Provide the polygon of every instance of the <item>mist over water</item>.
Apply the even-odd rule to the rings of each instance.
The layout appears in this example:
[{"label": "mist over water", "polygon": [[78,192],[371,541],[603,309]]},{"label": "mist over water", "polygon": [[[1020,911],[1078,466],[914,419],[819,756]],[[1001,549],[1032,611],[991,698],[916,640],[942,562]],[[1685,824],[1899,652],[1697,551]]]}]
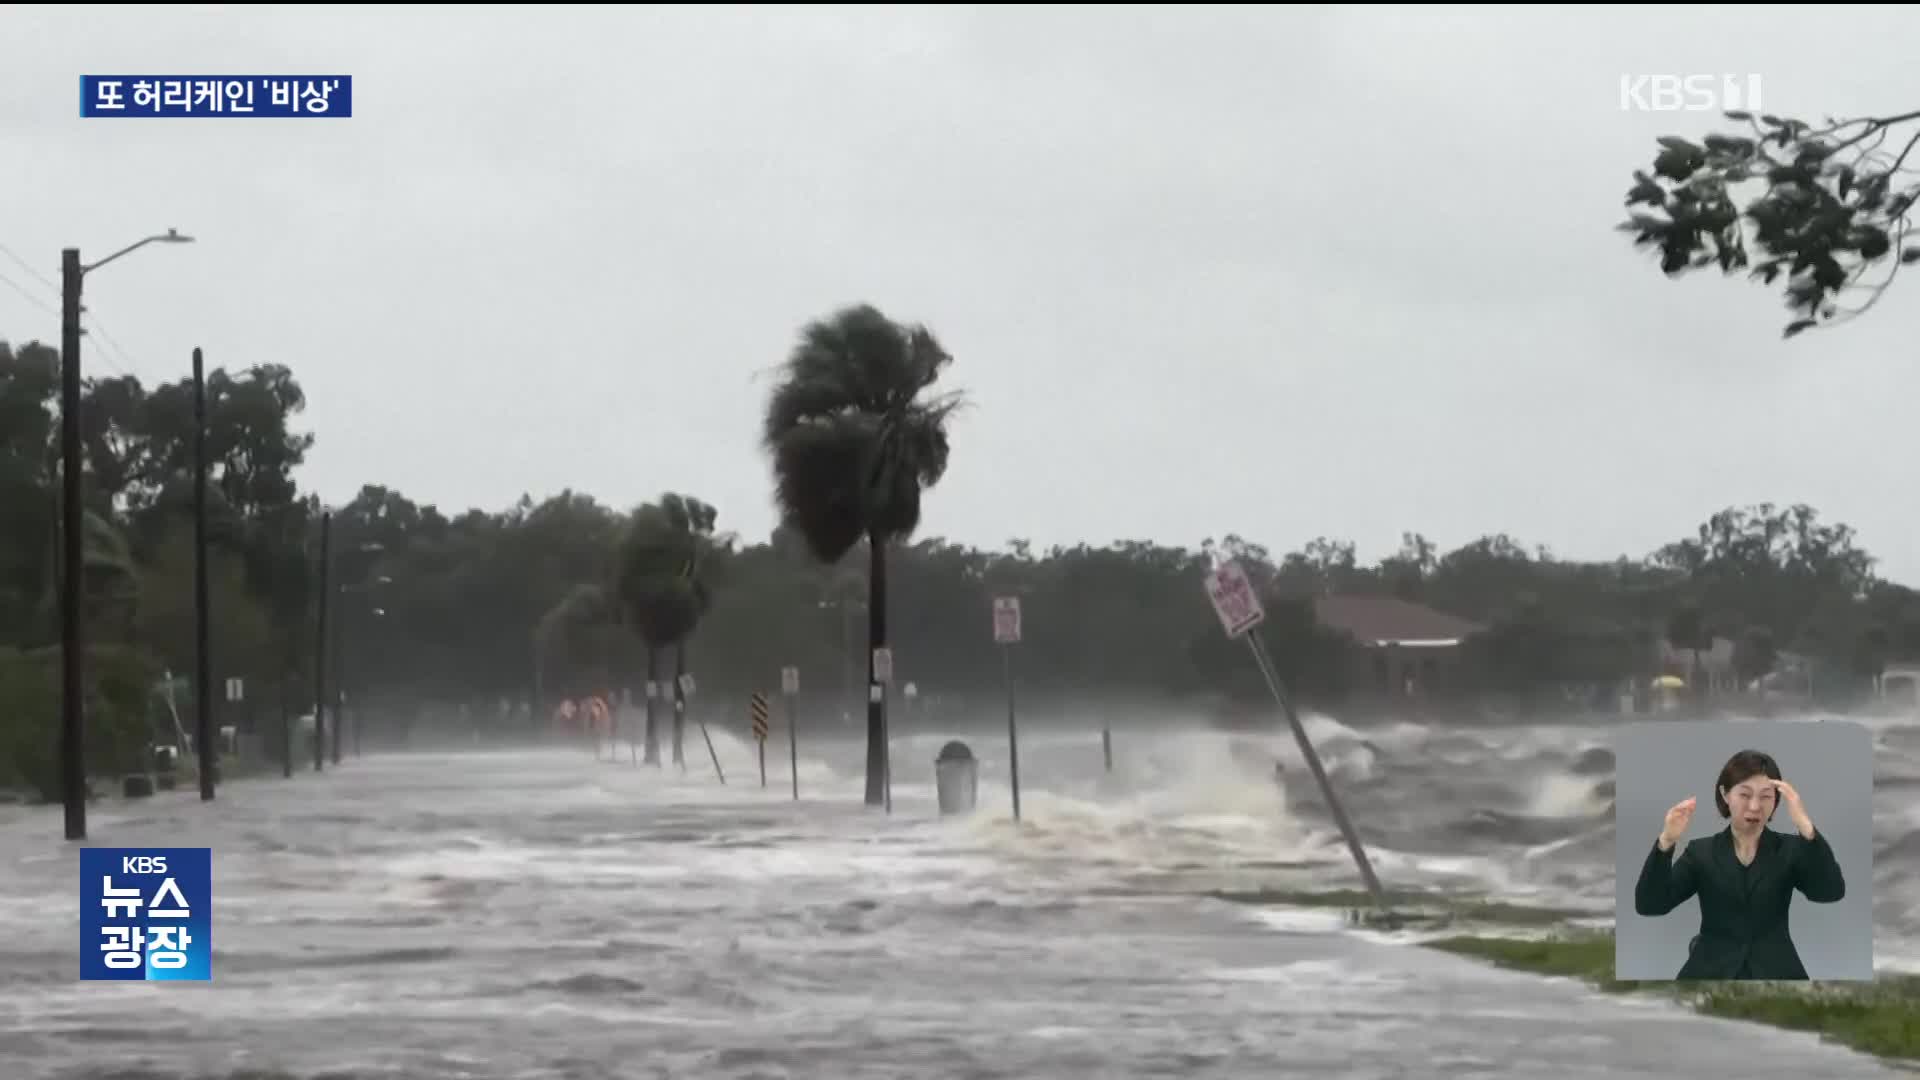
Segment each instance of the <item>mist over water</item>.
[{"label": "mist over water", "polygon": [[[896,720],[893,815],[861,807],[863,745],[835,716],[802,727],[798,802],[791,801],[783,732],[769,740],[764,790],[754,744],[721,727],[709,730],[727,784],[718,783],[698,726],[688,725],[685,770],[635,766],[625,742],[597,761],[584,745],[375,753],[334,770],[228,784],[210,807],[188,792],[94,809],[90,843],[211,845],[215,855],[214,982],[195,986],[77,982],[77,854],[59,841],[58,808],[0,807],[0,971],[0,1076],[25,1080],[242,1078],[540,1080],[581,1077],[1012,1077],[1258,1075],[1582,1077],[1706,1075],[1737,1037],[1748,1076],[1892,1076],[1867,1060],[1800,1035],[1717,1021],[1409,947],[1411,936],[1351,930],[1334,911],[1266,909],[1209,898],[1212,890],[1341,888],[1359,880],[1285,725],[1228,732],[1145,708],[1114,716],[1114,772],[1102,764],[1099,711],[1067,710],[1021,730],[1022,825],[1012,824],[1004,713],[951,724],[913,715]],[[1605,725],[1438,726],[1402,720],[1352,726],[1315,714],[1306,725],[1386,885],[1479,894],[1612,914],[1611,762]],[[1920,724],[1870,719],[1877,743],[1876,954],[1883,967],[1908,962],[1919,934]],[[934,807],[933,758],[957,734],[981,761],[979,813],[942,820]]]}]

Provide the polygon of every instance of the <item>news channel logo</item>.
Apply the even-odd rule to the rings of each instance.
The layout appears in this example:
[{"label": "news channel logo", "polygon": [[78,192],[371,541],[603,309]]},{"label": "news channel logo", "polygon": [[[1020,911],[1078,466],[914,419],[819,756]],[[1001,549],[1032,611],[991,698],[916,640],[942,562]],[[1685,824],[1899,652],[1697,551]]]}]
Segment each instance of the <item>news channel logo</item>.
[{"label": "news channel logo", "polygon": [[352,76],[343,75],[81,75],[80,114],[83,118],[202,118],[225,117],[296,118],[350,118],[352,114]]},{"label": "news channel logo", "polygon": [[1660,112],[1720,112],[1740,110],[1756,113],[1763,111],[1761,75],[1757,74],[1742,75],[1693,73],[1689,74],[1668,73],[1664,74],[1621,74],[1619,82],[1619,98],[1621,111]]},{"label": "news channel logo", "polygon": [[80,850],[80,972],[82,981],[211,981],[212,921],[211,848],[123,848],[91,847]]}]

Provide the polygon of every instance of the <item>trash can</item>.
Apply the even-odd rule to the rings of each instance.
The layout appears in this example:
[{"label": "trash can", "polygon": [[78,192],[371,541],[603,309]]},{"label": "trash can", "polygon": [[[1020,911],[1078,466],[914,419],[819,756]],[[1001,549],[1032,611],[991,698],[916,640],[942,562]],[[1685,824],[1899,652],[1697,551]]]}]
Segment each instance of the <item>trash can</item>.
[{"label": "trash can", "polygon": [[939,809],[942,815],[973,813],[977,796],[977,761],[963,742],[951,741],[943,747],[936,759],[936,784]]}]

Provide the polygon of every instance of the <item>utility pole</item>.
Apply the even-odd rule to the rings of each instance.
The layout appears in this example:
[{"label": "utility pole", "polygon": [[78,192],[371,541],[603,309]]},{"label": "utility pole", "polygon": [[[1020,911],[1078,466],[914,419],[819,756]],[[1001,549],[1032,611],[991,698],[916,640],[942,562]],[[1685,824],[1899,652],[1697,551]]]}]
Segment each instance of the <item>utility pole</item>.
[{"label": "utility pole", "polygon": [[83,273],[78,249],[69,248],[62,251],[62,399],[61,433],[63,472],[62,537],[62,669],[63,685],[61,753],[66,840],[80,840],[86,837],[86,773],[84,757],[84,731],[82,655],[83,643],[81,603],[83,574],[81,429],[79,419],[81,393],[80,352],[81,290]]},{"label": "utility pole", "polygon": [[192,354],[195,428],[194,439],[194,496],[196,684],[196,738],[202,802],[214,799],[218,749],[212,735],[212,695],[210,646],[206,484],[207,480],[205,383],[202,350],[196,346]]},{"label": "utility pole", "polygon": [[82,388],[80,362],[83,275],[152,242],[187,243],[193,240],[170,228],[166,234],[149,236],[90,265],[82,265],[77,247],[62,250],[61,436],[62,458],[62,723],[60,752],[66,839],[79,840],[86,837],[86,775],[84,744],[82,597],[83,593],[81,428],[78,420]]},{"label": "utility pole", "polygon": [[330,513],[324,511],[321,518],[318,581],[318,620],[315,656],[315,706],[313,746],[313,763],[315,772],[323,771],[325,743],[326,688],[327,626],[330,591],[329,580],[329,549]]}]

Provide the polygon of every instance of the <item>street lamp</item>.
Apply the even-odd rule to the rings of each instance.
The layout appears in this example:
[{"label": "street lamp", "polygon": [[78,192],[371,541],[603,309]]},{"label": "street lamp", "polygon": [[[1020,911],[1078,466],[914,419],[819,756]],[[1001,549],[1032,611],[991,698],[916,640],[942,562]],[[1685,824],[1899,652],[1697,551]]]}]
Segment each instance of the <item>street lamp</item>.
[{"label": "street lamp", "polygon": [[855,608],[865,606],[859,598],[844,598],[837,599],[823,599],[818,602],[817,607],[822,610],[837,609],[841,614],[841,639],[843,663],[843,726],[850,725],[852,720],[854,669],[854,655],[852,617]]},{"label": "street lamp", "polygon": [[190,243],[192,239],[170,228],[165,234],[150,236],[89,265],[82,265],[77,247],[62,250],[62,407],[61,428],[63,480],[62,532],[63,548],[62,614],[63,624],[63,676],[61,749],[66,839],[80,840],[86,837],[86,772],[84,760],[82,582],[84,574],[82,549],[81,430],[78,413],[81,396],[80,348],[83,280],[85,275],[149,243]]},{"label": "street lamp", "polygon": [[[335,685],[335,725],[332,750],[334,763],[338,765],[342,759],[342,724],[347,701],[345,693],[347,648],[343,639],[347,610],[343,608],[335,625],[335,639],[333,643],[336,670]],[[357,594],[365,599],[366,607],[371,617],[380,618],[386,614],[385,609],[374,605],[373,594],[375,589],[392,584],[393,579],[388,575],[369,576],[358,584],[341,584],[336,590],[340,595]],[[353,725],[353,743],[355,757],[361,756],[361,721],[364,707],[356,702]],[[384,552],[385,546],[376,542],[358,544],[358,550],[367,553]]]}]

